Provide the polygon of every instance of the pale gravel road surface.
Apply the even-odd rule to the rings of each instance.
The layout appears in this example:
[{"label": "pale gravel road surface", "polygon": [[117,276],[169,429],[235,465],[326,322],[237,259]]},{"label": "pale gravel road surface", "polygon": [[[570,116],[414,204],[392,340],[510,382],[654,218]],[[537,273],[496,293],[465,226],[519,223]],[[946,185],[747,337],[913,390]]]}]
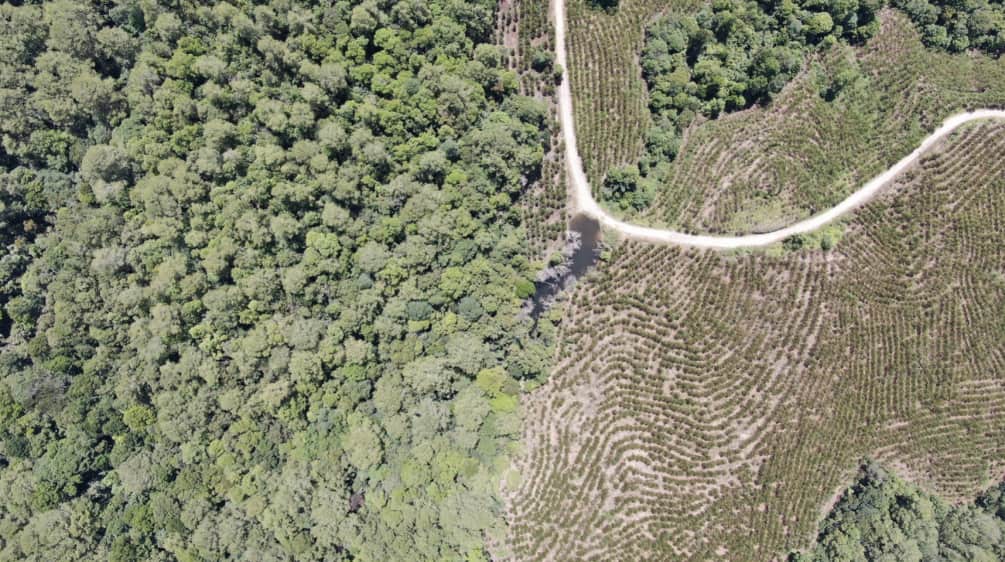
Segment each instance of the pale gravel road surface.
[{"label": "pale gravel road surface", "polygon": [[773,232],[740,236],[693,235],[670,230],[639,226],[616,219],[599,206],[593,195],[584,171],[577,146],[566,50],[566,23],[565,0],[553,0],[556,46],[556,61],[565,71],[560,87],[558,100],[561,126],[570,178],[573,190],[572,199],[573,210],[594,217],[604,226],[615,230],[630,238],[654,242],[696,247],[720,249],[732,249],[763,246],[778,242],[790,236],[814,231],[858,207],[872,198],[886,185],[936,143],[958,127],[969,122],[982,119],[1005,119],[1005,110],[981,109],[952,116],[924,140],[918,148],[835,206],[815,216]]}]

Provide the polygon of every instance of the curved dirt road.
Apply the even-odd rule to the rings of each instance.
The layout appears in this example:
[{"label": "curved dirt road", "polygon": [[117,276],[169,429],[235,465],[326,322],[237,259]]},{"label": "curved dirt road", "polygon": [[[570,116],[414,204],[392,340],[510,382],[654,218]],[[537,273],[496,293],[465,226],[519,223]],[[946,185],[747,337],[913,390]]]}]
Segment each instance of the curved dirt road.
[{"label": "curved dirt road", "polygon": [[600,207],[594,198],[583,168],[577,146],[567,59],[565,29],[566,21],[565,0],[553,0],[556,47],[556,63],[561,65],[565,73],[558,90],[560,120],[569,172],[573,190],[573,210],[594,217],[603,225],[620,232],[628,237],[647,241],[705,248],[729,249],[764,246],[796,234],[803,234],[816,230],[870,200],[890,181],[916,160],[935,143],[964,123],[982,119],[1005,119],[1005,110],[982,109],[955,115],[949,118],[935,131],[923,140],[920,146],[884,172],[870,181],[837,205],[821,213],[782,229],[767,233],[736,236],[693,235],[670,230],[639,226],[616,219]]}]

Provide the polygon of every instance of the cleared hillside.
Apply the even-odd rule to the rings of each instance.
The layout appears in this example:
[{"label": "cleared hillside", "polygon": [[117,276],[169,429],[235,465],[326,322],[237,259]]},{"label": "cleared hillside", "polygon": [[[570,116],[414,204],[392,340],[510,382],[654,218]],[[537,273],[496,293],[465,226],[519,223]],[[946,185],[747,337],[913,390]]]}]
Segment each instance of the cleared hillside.
[{"label": "cleared hillside", "polygon": [[850,482],[860,458],[869,455],[932,491],[951,499],[970,497],[1001,474],[1005,443],[1005,358],[1000,343],[1005,332],[1005,252],[1000,239],[1005,211],[1005,126],[986,124],[964,128],[879,199],[856,213],[841,244],[829,252],[798,252],[781,256],[720,254],[625,242],[593,279],[576,289],[565,317],[552,380],[526,400],[525,451],[517,466],[523,482],[509,490],[510,548],[520,560],[699,559],[773,560],[789,550],[808,547],[828,499]]}]

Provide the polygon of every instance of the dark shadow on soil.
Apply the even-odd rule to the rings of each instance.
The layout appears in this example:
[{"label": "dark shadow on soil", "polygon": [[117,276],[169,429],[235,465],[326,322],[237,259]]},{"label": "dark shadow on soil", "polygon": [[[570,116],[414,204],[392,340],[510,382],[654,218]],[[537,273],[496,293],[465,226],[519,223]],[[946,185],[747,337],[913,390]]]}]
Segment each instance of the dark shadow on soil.
[{"label": "dark shadow on soil", "polygon": [[573,286],[576,280],[586,274],[598,261],[601,246],[600,237],[600,225],[595,219],[582,215],[576,215],[571,221],[566,234],[566,243],[561,251],[563,261],[540,271],[535,282],[536,293],[529,299],[524,308],[536,324],[541,314],[547,310],[561,292]]}]

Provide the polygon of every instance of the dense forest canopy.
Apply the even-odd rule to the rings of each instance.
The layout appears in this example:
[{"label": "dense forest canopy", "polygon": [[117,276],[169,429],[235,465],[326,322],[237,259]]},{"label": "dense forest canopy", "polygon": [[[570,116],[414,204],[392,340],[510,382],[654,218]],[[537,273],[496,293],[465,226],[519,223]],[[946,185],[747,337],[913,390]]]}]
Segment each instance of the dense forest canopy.
[{"label": "dense forest canopy", "polygon": [[807,552],[792,554],[791,562],[849,562],[861,560],[885,560],[901,562],[917,562],[933,560],[992,562],[1005,559],[1005,484],[1001,484],[984,493],[972,504],[954,506],[905,482],[876,465],[866,464],[859,479],[844,495],[822,524],[816,545]]},{"label": "dense forest canopy", "polygon": [[919,29],[926,44],[930,46],[956,52],[960,52],[973,48],[998,56],[1005,52],[1005,3],[999,0],[893,0],[892,4],[906,13]]},{"label": "dense forest canopy", "polygon": [[516,200],[539,172],[550,120],[543,104],[516,94],[517,78],[491,41],[496,6],[494,0],[191,2],[58,0],[40,5],[0,4],[0,188],[5,256],[0,260],[3,346],[0,356],[0,558],[27,560],[346,560],[485,559],[484,544],[501,527],[498,481],[519,430],[516,394],[522,384],[545,376],[548,320],[535,335],[517,313],[533,275]]}]

